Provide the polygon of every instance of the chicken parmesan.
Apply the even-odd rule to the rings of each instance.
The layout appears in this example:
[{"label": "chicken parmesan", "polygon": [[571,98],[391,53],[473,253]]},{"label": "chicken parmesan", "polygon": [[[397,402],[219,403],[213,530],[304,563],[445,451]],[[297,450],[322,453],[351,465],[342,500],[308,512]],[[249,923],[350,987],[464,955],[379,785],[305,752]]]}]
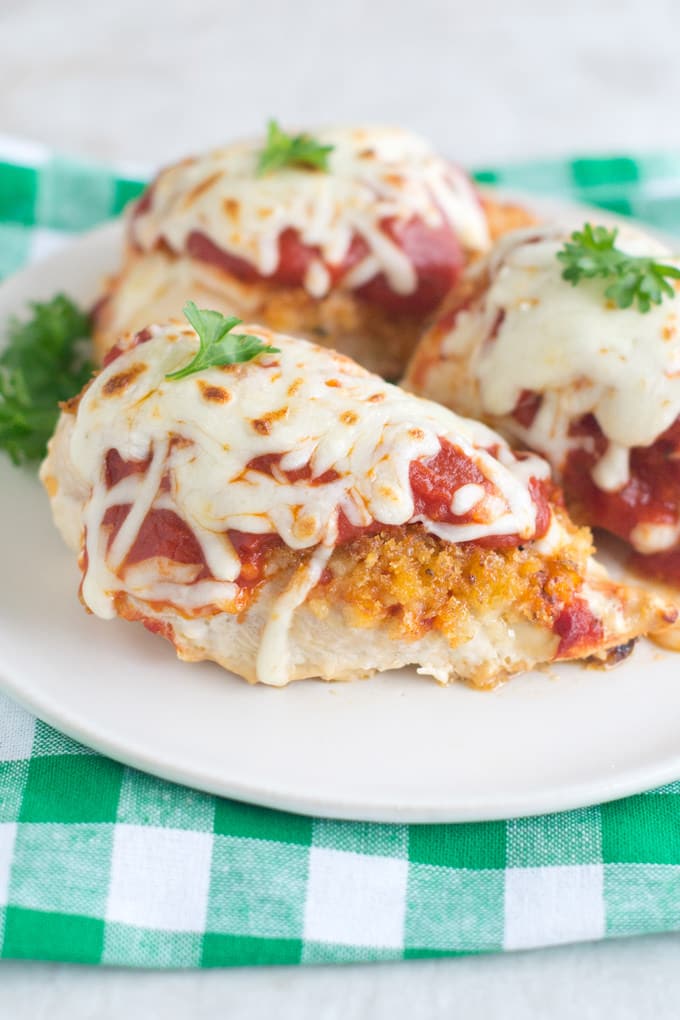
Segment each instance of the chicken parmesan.
[{"label": "chicken parmesan", "polygon": [[[119,342],[102,371],[63,411],[41,472],[58,528],[79,557],[82,603],[94,615],[138,620],[170,640],[184,660],[210,659],[252,681],[279,686],[298,678],[340,679],[413,664],[443,684],[458,678],[483,687],[539,663],[580,657],[612,662],[628,651],[637,635],[672,622],[675,614],[657,597],[614,583],[591,557],[590,532],[572,525],[549,478],[547,463],[532,454],[517,454],[492,430],[398,389],[335,352],[252,325],[234,339],[214,321],[217,313],[194,310],[200,334],[179,323],[152,326]],[[244,353],[242,360],[219,364],[229,340]],[[212,355],[202,322],[221,349]]]},{"label": "chicken parmesan", "polygon": [[337,348],[385,377],[398,378],[427,320],[457,279],[466,261],[488,248],[491,237],[530,219],[523,209],[482,200],[464,172],[437,155],[423,139],[396,128],[351,128],[324,130],[293,138],[270,124],[270,138],[232,144],[162,170],[130,210],[121,272],[108,282],[95,313],[95,345],[101,359],[120,333],[179,314],[187,299]]},{"label": "chicken parmesan", "polygon": [[[404,383],[412,391],[439,401],[461,413],[483,418],[513,441],[546,457],[563,487],[568,505],[577,520],[610,531],[632,545],[635,565],[646,574],[680,585],[680,294],[672,277],[658,303],[620,307],[600,278],[584,278],[575,286],[564,275],[564,263],[558,257],[570,235],[565,229],[547,226],[507,235],[478,267],[464,275],[414,355]],[[659,259],[662,268],[677,274],[680,262],[655,240],[633,229],[622,231],[615,250],[621,257],[622,287],[630,286],[637,267]]]}]

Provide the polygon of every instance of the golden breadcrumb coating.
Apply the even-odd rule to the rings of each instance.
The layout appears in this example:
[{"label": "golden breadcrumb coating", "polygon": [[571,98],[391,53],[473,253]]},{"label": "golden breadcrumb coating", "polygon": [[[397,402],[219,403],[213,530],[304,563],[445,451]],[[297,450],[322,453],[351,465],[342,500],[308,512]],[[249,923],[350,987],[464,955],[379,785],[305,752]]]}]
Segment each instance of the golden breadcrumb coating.
[{"label": "golden breadcrumb coating", "polygon": [[394,638],[417,640],[433,629],[442,631],[453,648],[470,637],[470,618],[488,613],[511,614],[550,629],[565,604],[569,605],[580,586],[587,557],[592,551],[589,530],[569,526],[566,517],[562,520],[571,532],[571,543],[553,558],[538,554],[533,544],[503,549],[486,548],[475,543],[447,544],[416,525],[364,536],[336,549],[329,563],[327,574],[310,596],[310,607],[318,616],[341,603],[349,626],[366,628],[387,624]]}]

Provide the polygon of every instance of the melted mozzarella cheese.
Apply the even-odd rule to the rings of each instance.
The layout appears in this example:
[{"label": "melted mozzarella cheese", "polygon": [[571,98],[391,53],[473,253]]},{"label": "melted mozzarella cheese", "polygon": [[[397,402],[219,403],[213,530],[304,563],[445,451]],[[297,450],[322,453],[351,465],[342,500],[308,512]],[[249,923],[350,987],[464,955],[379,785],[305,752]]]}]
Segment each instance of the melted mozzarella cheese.
[{"label": "melted mozzarella cheese", "polygon": [[[263,637],[257,672],[271,683],[288,676],[285,643],[292,615],[319,579],[336,542],[340,512],[354,525],[422,523],[428,531],[451,543],[515,533],[528,540],[535,534],[536,510],[528,485],[530,477],[547,477],[548,467],[536,456],[519,460],[492,430],[391,386],[339,354],[256,327],[243,327],[281,349],[247,363],[212,369],[173,382],[165,377],[190,361],[199,341],[191,328],[170,325],[150,327],[151,340],[125,351],[102,371],[82,395],[70,440],[70,457],[91,495],[84,509],[86,563],[81,597],[96,615],[114,617],[116,593],[122,592],[150,602],[168,601],[189,615],[208,604],[231,611],[242,563],[226,535],[229,530],[278,535],[289,548],[314,550],[279,597]],[[434,457],[440,450],[445,438],[476,464],[491,486],[464,484],[452,496],[453,514],[474,514],[459,523],[440,523],[416,512],[409,474],[411,462]],[[172,510],[188,526],[198,542],[213,579],[191,583],[186,567],[154,560],[126,567],[125,562],[149,511]],[[123,459],[148,462],[144,471],[134,472],[107,487],[106,459],[113,448]],[[105,519],[108,508],[129,504],[130,510],[112,541]],[[284,474],[309,466],[309,477],[292,481]],[[250,465],[254,460],[274,456],[269,472]]]},{"label": "melted mozzarella cheese", "polygon": [[[288,167],[257,177],[257,164],[263,142],[240,142],[162,171],[152,188],[149,207],[135,218],[132,226],[135,243],[148,252],[163,238],[175,252],[185,252],[189,235],[198,230],[223,251],[252,263],[263,277],[272,275],[278,268],[280,235],[292,228],[306,245],[318,247],[325,263],[341,264],[355,235],[363,238],[369,252],[347,277],[345,286],[358,287],[382,271],[395,293],[411,294],[418,284],[415,268],[398,245],[380,228],[383,221],[390,218],[403,223],[416,216],[433,229],[448,222],[466,248],[485,251],[489,243],[486,219],[468,176],[433,153],[425,141],[407,131],[387,128],[321,130],[313,135],[321,144],[332,145],[328,173]],[[312,296],[321,298],[330,290],[331,278],[322,262],[312,263],[303,284]]]},{"label": "melted mozzarella cheese", "polygon": [[[650,445],[672,424],[680,412],[680,294],[642,314],[634,308],[620,309],[604,296],[606,281],[584,280],[574,287],[562,278],[563,264],[555,257],[567,238],[566,232],[550,227],[519,232],[502,239],[489,261],[490,284],[479,307],[458,314],[454,328],[443,343],[443,352],[460,354],[469,351],[484,413],[499,418],[511,415],[524,389],[543,395],[543,401],[531,427],[524,428],[508,417],[507,428],[534,449],[541,450],[560,471],[571,448],[592,444],[591,438],[569,436],[570,423],[586,414],[593,414],[610,445],[593,469],[593,481],[606,492],[623,488],[629,477],[629,454],[631,447]],[[680,265],[658,242],[634,231],[622,231],[616,245],[632,255],[663,255],[663,261]]]}]

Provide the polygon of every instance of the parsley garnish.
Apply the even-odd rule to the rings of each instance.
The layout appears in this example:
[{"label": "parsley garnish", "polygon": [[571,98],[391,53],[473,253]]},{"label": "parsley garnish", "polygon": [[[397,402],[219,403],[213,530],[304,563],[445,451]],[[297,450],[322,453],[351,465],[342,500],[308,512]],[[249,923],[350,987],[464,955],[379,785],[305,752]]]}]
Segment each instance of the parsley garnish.
[{"label": "parsley garnish", "polygon": [[271,119],[268,124],[268,130],[266,146],[260,153],[257,169],[258,177],[285,166],[301,167],[329,172],[328,159],[335,146],[331,145],[322,145],[311,136],[305,133],[292,136],[283,131],[276,120]]},{"label": "parsley garnish", "polygon": [[76,395],[90,377],[93,367],[87,359],[82,342],[90,334],[89,318],[66,295],[60,294],[49,301],[31,303],[32,315],[25,323],[11,318],[8,328],[8,343],[0,355],[0,449],[4,449],[16,464],[38,460],[44,456],[47,443],[54,429],[59,413],[58,403]]},{"label": "parsley garnish", "polygon": [[615,247],[618,230],[586,223],[582,230],[571,233],[571,238],[557,254],[557,258],[566,265],[562,277],[576,286],[582,279],[601,277],[614,280],[605,291],[605,296],[615,302],[619,309],[629,308],[636,302],[640,313],[647,313],[653,304],[661,304],[665,296],[672,297],[677,293],[667,279],[680,279],[680,268],[660,262],[653,258],[632,256]]},{"label": "parsley garnish", "polygon": [[178,380],[212,367],[247,362],[265,353],[278,353],[279,349],[268,345],[258,337],[248,334],[237,334],[230,332],[243,321],[236,317],[226,317],[217,311],[205,309],[199,309],[193,301],[188,301],[183,308],[184,315],[197,333],[200,343],[199,349],[194,358],[185,367],[166,376],[170,380]]}]

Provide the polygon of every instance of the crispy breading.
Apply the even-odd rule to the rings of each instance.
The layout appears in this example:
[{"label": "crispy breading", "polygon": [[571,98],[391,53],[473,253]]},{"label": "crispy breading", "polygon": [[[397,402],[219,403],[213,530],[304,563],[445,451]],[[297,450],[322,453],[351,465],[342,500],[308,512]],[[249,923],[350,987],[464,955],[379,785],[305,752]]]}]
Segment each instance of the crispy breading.
[{"label": "crispy breading", "polygon": [[569,604],[580,587],[587,558],[592,551],[589,530],[572,528],[564,515],[564,525],[570,529],[571,543],[554,557],[539,554],[532,543],[514,548],[494,549],[472,543],[446,544],[417,525],[360,537],[336,549],[329,563],[326,576],[310,597],[310,608],[321,617],[331,606],[342,604],[348,624],[362,628],[387,624],[394,637],[414,641],[433,629],[441,631],[453,647],[468,638],[470,617],[488,612],[517,616],[550,628],[565,604]]}]

